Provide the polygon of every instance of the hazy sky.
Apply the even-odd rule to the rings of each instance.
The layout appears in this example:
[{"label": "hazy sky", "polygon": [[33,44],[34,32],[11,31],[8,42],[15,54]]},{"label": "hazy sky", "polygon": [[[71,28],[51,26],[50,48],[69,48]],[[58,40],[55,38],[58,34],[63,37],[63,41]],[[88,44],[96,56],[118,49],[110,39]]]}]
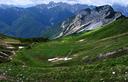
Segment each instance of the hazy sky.
[{"label": "hazy sky", "polygon": [[51,1],[60,2],[64,1],[62,2],[75,3],[80,3],[85,4],[98,5],[110,4],[117,3],[123,5],[128,5],[128,0],[0,0],[0,4],[4,4],[15,5],[34,5],[44,3],[49,3]]}]

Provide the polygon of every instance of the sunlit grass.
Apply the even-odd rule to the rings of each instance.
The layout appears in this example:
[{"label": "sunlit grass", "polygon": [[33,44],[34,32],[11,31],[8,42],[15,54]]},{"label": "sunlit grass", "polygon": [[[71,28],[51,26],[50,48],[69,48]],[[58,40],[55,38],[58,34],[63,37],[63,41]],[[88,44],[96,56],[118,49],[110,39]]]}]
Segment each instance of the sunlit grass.
[{"label": "sunlit grass", "polygon": [[[128,47],[128,19],[121,19],[109,25],[107,25],[99,29],[99,28],[85,33],[77,34],[69,36],[59,39],[47,42],[40,42],[35,44],[30,47],[32,48],[26,48],[19,50],[15,56],[14,56],[12,61],[8,63],[2,64],[0,66],[0,71],[1,73],[5,73],[8,80],[22,81],[29,82],[27,81],[52,82],[101,82],[105,81],[110,82],[127,82],[128,80],[128,53],[124,53],[122,56],[122,54],[117,57],[113,58],[108,58],[101,60],[94,60],[95,58],[101,54],[117,50],[121,48]],[[53,63],[48,61],[49,58],[53,58],[55,57],[71,57],[72,59],[73,60],[56,62]]]}]

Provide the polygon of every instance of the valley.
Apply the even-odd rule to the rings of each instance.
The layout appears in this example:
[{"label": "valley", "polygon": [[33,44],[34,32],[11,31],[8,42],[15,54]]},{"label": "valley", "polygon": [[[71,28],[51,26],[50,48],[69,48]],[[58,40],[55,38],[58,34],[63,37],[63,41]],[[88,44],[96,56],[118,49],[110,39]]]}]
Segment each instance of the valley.
[{"label": "valley", "polygon": [[128,20],[127,16],[122,18],[118,19],[113,22],[110,24],[106,25],[101,28],[96,28],[92,30],[87,32],[83,32],[78,34],[74,34],[66,36],[53,40],[49,40],[32,42],[27,40],[27,42],[22,40],[10,39],[11,38],[5,39],[4,37],[3,41],[5,42],[8,41],[12,41],[12,43],[28,44],[31,46],[27,46],[19,50],[17,50],[15,55],[9,56],[12,58],[10,62],[2,63],[0,65],[0,80],[4,82],[15,82],[13,81],[20,82],[127,82],[128,80]]},{"label": "valley", "polygon": [[3,2],[4,4],[0,0],[0,82],[128,82],[128,16],[128,4],[123,5],[122,1],[118,2],[113,0],[101,2],[105,0],[97,1],[93,4],[92,0],[88,0],[92,3],[85,4],[86,1],[75,1],[75,4],[73,0],[69,1],[65,0],[58,2],[60,0],[54,1],[45,0],[50,3],[40,2],[40,5],[38,1],[36,4],[34,0],[27,0],[27,2],[24,0],[7,0],[7,2]]}]

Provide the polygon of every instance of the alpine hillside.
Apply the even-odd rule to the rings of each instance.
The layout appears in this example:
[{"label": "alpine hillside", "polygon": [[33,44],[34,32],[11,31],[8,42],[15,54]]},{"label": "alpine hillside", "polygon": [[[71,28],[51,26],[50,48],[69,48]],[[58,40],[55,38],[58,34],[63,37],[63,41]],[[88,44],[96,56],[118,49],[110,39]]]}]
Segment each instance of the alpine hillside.
[{"label": "alpine hillside", "polygon": [[[120,12],[124,15],[127,16],[127,7],[116,4],[114,4],[111,6],[115,9],[113,10],[109,5],[105,12],[100,8],[102,10],[99,10],[94,6],[83,4],[70,4],[61,2],[57,3],[53,2],[48,3],[50,4],[44,4],[28,7],[25,8],[13,6],[14,5],[0,5],[0,33],[10,36],[24,38],[31,38],[40,37],[51,38],[55,38],[60,36],[62,35],[60,33],[68,28],[66,25],[68,26],[69,22],[67,21],[73,22],[73,20],[75,20],[74,23],[78,24],[74,26],[76,26],[87,25],[86,29],[80,28],[78,32],[85,30],[91,26],[103,25],[102,24],[103,20],[104,22],[103,24],[108,23],[116,19],[116,16],[114,17],[114,10],[118,12]],[[86,12],[90,17],[87,19],[90,21],[87,23],[90,24],[89,22],[94,23],[88,26],[84,19],[84,18],[88,16],[83,17],[83,14],[84,16]],[[102,18],[105,17],[103,14],[108,15],[107,11],[111,13],[110,14],[107,18],[100,20],[99,16],[100,14]],[[91,21],[89,18],[90,18],[91,16],[93,20],[95,16],[97,20]],[[73,31],[66,34],[66,35],[76,31],[76,30]],[[120,15],[116,13],[115,11],[115,15]],[[83,19],[79,21],[76,21],[80,19]],[[81,16],[81,17],[79,16],[80,14]],[[61,27],[65,26],[64,27],[64,28]],[[85,9],[88,8],[90,9]],[[59,25],[62,24],[61,26]],[[63,21],[63,25],[62,23]],[[60,35],[58,35],[59,33]],[[96,13],[98,14],[95,14]],[[89,15],[90,14],[92,15]],[[107,19],[109,20],[106,20]],[[59,31],[61,32],[58,32]]]},{"label": "alpine hillside", "polygon": [[1,5],[0,8],[0,32],[6,35],[11,36],[17,37],[24,38],[41,37],[46,35],[45,31],[53,27],[59,23],[63,21],[67,18],[73,16],[79,11],[82,9],[89,8],[91,8],[91,6],[78,4],[71,5],[66,3],[57,3],[51,2],[48,4],[43,4],[26,8],[17,7],[9,5]]},{"label": "alpine hillside", "polygon": [[[43,41],[30,43],[30,45],[16,51],[15,55],[10,56],[11,60],[5,63],[1,63],[0,66],[0,81],[7,82],[16,82],[14,81],[21,82],[127,82],[128,80],[128,27],[128,18],[124,17],[116,20],[110,24],[105,25],[101,28],[97,28],[88,32],[85,32],[68,36],[63,37],[58,39],[45,42]],[[13,39],[12,42],[16,42]]]},{"label": "alpine hillside", "polygon": [[115,12],[113,8],[112,7],[108,5],[106,5],[97,7],[91,9],[89,8],[82,10],[75,16],[66,20],[67,21],[62,22],[62,23],[59,27],[60,30],[56,30],[60,32],[60,34],[59,32],[56,38],[63,36],[69,35],[71,34],[83,32],[92,30],[97,28],[108,24],[111,23],[116,20],[122,17],[125,17],[119,12]]}]

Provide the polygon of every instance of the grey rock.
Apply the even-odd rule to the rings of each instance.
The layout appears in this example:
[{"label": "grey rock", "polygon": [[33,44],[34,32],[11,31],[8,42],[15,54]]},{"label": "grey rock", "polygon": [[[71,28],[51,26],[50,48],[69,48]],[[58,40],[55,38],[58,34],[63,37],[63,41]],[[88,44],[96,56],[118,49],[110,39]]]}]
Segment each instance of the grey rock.
[{"label": "grey rock", "polygon": [[94,29],[110,23],[123,16],[120,12],[115,12],[112,7],[108,5],[103,5],[105,6],[94,7],[96,8],[90,9],[88,8],[80,11],[78,14],[71,19],[68,19],[62,23],[60,27],[61,29],[61,30],[57,36],[56,38],[63,37],[61,36],[66,36],[74,33],[78,33],[90,30],[93,30]]}]

